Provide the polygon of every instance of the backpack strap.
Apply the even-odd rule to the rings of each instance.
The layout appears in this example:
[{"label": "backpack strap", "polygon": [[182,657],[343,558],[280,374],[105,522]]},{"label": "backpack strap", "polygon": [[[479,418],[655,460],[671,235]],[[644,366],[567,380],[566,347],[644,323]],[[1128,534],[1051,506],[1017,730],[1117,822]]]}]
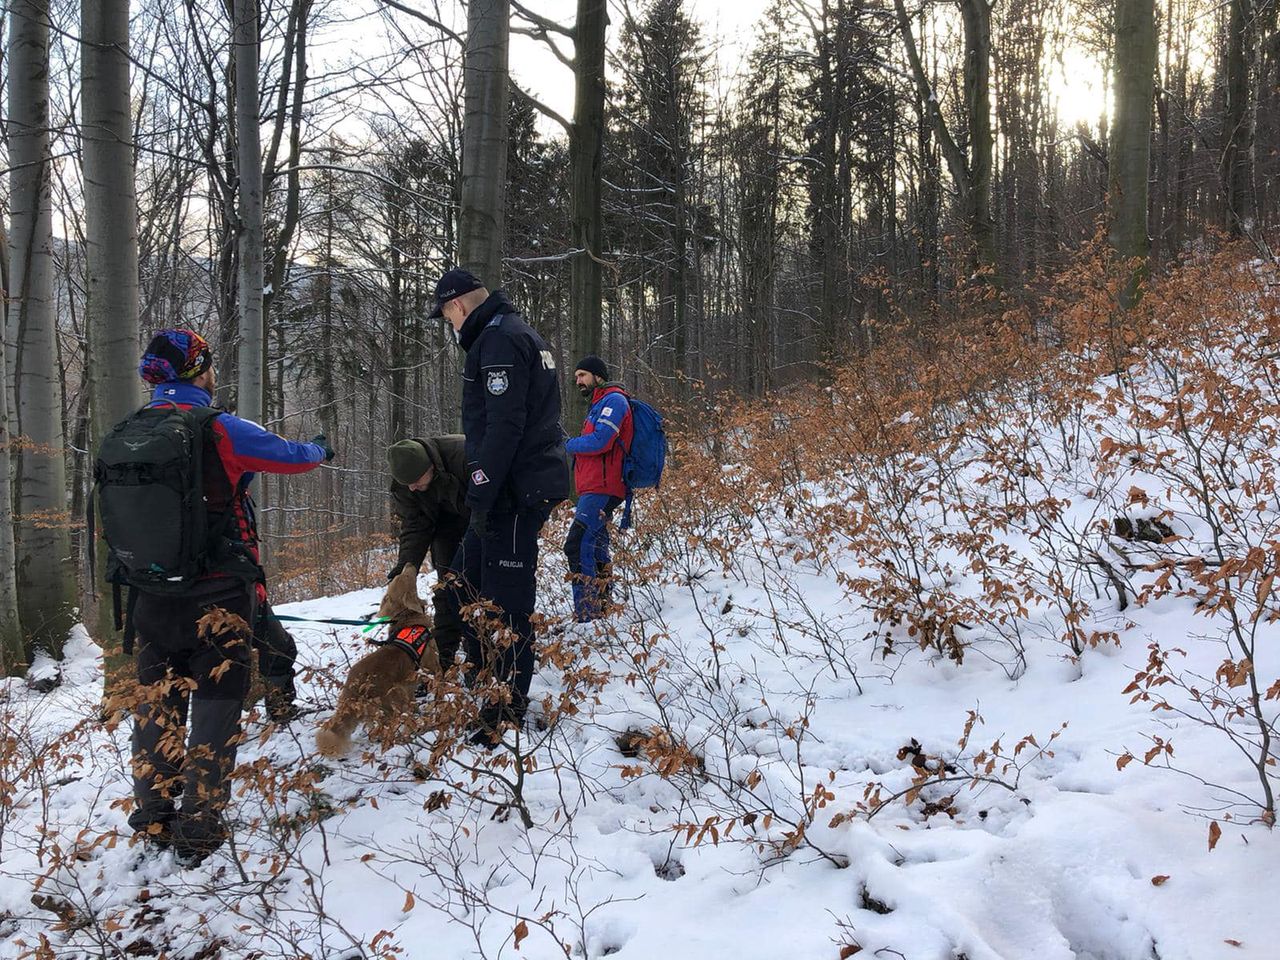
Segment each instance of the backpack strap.
[{"label": "backpack strap", "polygon": [[94,501],[98,486],[96,478],[91,485],[87,499],[86,536],[87,544],[89,578],[88,582],[90,595],[97,597],[96,560],[96,537],[95,508]]},{"label": "backpack strap", "polygon": [[629,530],[631,527],[631,515],[633,499],[633,492],[629,487],[628,489],[622,516],[619,525],[619,530]]},{"label": "backpack strap", "polygon": [[[124,633],[122,641],[122,648],[125,655],[132,655],[134,651],[134,641],[136,637],[136,629],[134,619],[134,615],[139,591],[135,587],[129,586],[127,605],[124,620]],[[115,586],[115,597],[119,597],[119,585]],[[117,619],[119,609],[117,605]]]}]

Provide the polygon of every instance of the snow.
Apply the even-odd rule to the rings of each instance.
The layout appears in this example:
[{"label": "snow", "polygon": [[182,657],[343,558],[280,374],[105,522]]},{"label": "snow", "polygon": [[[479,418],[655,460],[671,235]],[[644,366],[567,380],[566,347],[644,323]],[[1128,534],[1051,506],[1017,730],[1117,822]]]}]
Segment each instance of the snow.
[{"label": "snow", "polygon": [[[103,955],[99,942],[122,948],[144,937],[173,957],[194,957],[215,940],[227,956],[387,957],[397,945],[406,957],[836,958],[857,943],[863,956],[937,960],[1207,960],[1280,954],[1276,836],[1248,818],[1222,819],[1233,792],[1256,793],[1256,778],[1216,731],[1122,695],[1154,642],[1188,650],[1188,666],[1211,677],[1223,655],[1189,597],[1169,596],[1121,613],[1103,588],[1085,627],[1116,630],[1121,640],[1072,653],[1062,641],[1062,611],[1036,600],[1006,623],[971,623],[965,662],[957,663],[876,619],[846,586],[869,572],[850,559],[819,563],[805,551],[811,534],[776,515],[753,534],[760,549],[726,568],[704,551],[665,556],[665,574],[626,590],[626,611],[604,627],[569,625],[566,633],[608,677],[576,716],[562,717],[535,755],[525,792],[533,828],[457,791],[446,807],[429,803],[448,783],[414,777],[420,744],[317,764],[313,725],[328,715],[345,666],[364,651],[360,629],[290,622],[302,654],[301,701],[319,710],[284,730],[252,718],[239,761],[315,781],[280,798],[236,791],[237,844],[193,871],[131,846],[119,799],[129,794],[127,724],[106,731],[97,722],[102,658],[80,627],[69,640],[61,687],[44,697],[8,680],[0,705],[6,728],[30,740],[2,768],[17,793],[0,807],[0,957],[21,957],[46,936],[56,956]],[[1169,507],[1188,535],[1199,536],[1193,516],[1139,468],[1108,479],[1088,474],[1096,452],[1056,450],[1080,472],[1063,478],[1063,529],[1086,530],[1113,514],[1113,492],[1140,485],[1153,494],[1126,515],[1153,518]],[[618,749],[617,735],[663,722],[698,758],[666,776]],[[914,770],[901,748],[912,742],[957,767],[956,779],[869,812],[857,806],[877,783],[885,797],[911,788]],[[297,618],[359,618],[375,611],[382,592],[373,588],[277,608]],[[568,603],[556,530],[549,531],[542,562],[541,608],[563,619]],[[977,597],[983,585],[962,556],[935,556],[930,589]],[[1011,527],[1001,541],[1043,573],[1055,562],[1033,535]],[[47,777],[15,777],[19,758],[61,742]],[[1176,771],[1141,762],[1155,735],[1176,742]],[[57,926],[32,893],[82,906],[79,922]],[[333,811],[292,835],[279,824],[320,806]],[[559,694],[563,677],[544,664],[533,697]],[[970,780],[995,742],[1002,748],[989,783]],[[80,836],[81,858],[51,857],[49,846]],[[927,815],[922,805],[951,795],[950,810]],[[815,486],[815,508],[844,507]],[[958,481],[979,498],[978,467]],[[1209,851],[1209,820],[1222,822],[1222,839]],[[940,524],[936,505],[923,505],[920,522]],[[788,844],[787,830],[805,821],[804,841]],[[40,823],[59,832],[41,847]],[[624,576],[646,558],[622,558]],[[1117,769],[1127,750],[1140,758]]]}]

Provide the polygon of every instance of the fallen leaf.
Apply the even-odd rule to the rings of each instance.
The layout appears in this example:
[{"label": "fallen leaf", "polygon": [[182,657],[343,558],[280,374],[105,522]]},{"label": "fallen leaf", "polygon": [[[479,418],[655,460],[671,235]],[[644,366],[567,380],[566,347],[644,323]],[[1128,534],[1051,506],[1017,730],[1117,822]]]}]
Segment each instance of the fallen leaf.
[{"label": "fallen leaf", "polygon": [[1209,827],[1208,849],[1212,851],[1220,839],[1222,831],[1217,821],[1212,821]]},{"label": "fallen leaf", "polygon": [[1161,886],[1171,878],[1167,875],[1159,875],[1151,877],[1151,882],[1153,886]]},{"label": "fallen leaf", "polygon": [[416,901],[414,896],[411,891],[406,891],[406,898],[401,912],[408,913],[414,908]]},{"label": "fallen leaf", "polygon": [[522,940],[528,936],[528,929],[526,921],[522,920],[514,927],[515,946],[518,950]]},{"label": "fallen leaf", "polygon": [[1233,946],[1238,947],[1242,946],[1242,942],[1238,940],[1229,938],[1224,940],[1225,943]]}]

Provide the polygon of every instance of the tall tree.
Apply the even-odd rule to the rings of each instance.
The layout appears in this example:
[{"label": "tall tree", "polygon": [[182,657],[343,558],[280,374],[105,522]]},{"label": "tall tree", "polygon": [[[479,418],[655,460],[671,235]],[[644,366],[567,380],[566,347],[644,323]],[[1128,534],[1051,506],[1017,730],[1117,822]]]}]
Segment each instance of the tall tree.
[{"label": "tall tree", "polygon": [[990,83],[991,39],[991,7],[987,0],[958,0],[963,24],[963,99],[965,104],[966,136],[960,140],[954,135],[942,112],[942,106],[924,65],[903,0],[894,0],[894,6],[919,100],[940,147],[959,197],[964,222],[970,234],[973,266],[995,271],[997,264],[995,229],[991,209],[994,140],[991,121]]},{"label": "tall tree", "polygon": [[622,74],[616,99],[617,131],[609,136],[614,161],[620,168],[610,173],[609,181],[617,187],[621,210],[613,225],[620,235],[610,241],[629,246],[628,282],[638,315],[652,318],[647,333],[640,333],[647,363],[676,390],[682,390],[698,308],[696,263],[702,242],[712,234],[709,212],[701,202],[695,177],[704,143],[700,135],[707,120],[704,57],[699,26],[686,13],[684,0],[651,0],[636,17],[629,16],[622,25],[619,65]]},{"label": "tall tree", "polygon": [[782,1],[774,2],[760,22],[756,47],[749,54],[738,101],[731,156],[736,168],[736,245],[743,329],[738,339],[744,389],[760,396],[772,389],[777,346],[802,337],[787,335],[778,328],[787,314],[781,310],[778,296],[784,257],[787,185],[797,159],[806,153],[796,138],[803,126],[797,112],[796,72],[793,68],[794,50],[800,47],[797,37],[788,33],[789,17]]},{"label": "tall tree", "polygon": [[64,433],[53,282],[51,167],[49,128],[49,0],[15,0],[10,5],[8,57],[10,174],[11,298],[16,304],[16,322],[11,324],[16,349],[15,378],[17,437],[21,450],[17,474],[16,578],[21,621],[30,646],[58,658],[72,621],[74,562],[71,552],[67,506]]},{"label": "tall tree", "polygon": [[1258,17],[1255,0],[1230,0],[1227,27],[1227,47],[1225,89],[1226,97],[1221,169],[1227,226],[1233,236],[1242,236],[1253,228],[1256,209],[1254,182],[1254,151],[1255,123],[1253,90],[1257,53],[1256,25]]},{"label": "tall tree", "polygon": [[464,57],[464,113],[459,230],[460,265],[478,275],[493,289],[501,284],[508,132],[508,91],[509,0],[471,0],[468,6],[468,27]]},{"label": "tall tree", "polygon": [[263,180],[259,120],[259,0],[234,0],[233,48],[235,85],[235,120],[238,185],[237,195],[239,224],[238,243],[239,262],[238,285],[239,326],[238,413],[259,423],[265,420],[265,382],[266,348],[263,306],[264,273],[263,252]]},{"label": "tall tree", "polygon": [[[18,673],[26,661],[20,622],[15,571],[16,560],[13,524],[9,419],[8,360],[0,353],[0,671],[7,675]],[[7,234],[0,228],[0,330],[7,329],[10,297],[11,293]]]},{"label": "tall tree", "polygon": [[[111,426],[125,417],[138,403],[137,378],[133,372],[137,358],[139,285],[137,222],[130,99],[129,0],[81,0],[81,66],[82,146],[87,252],[87,317],[89,352],[88,372],[91,413],[91,450]],[[101,604],[97,618],[99,638],[109,636],[107,604]],[[88,544],[90,551],[99,549],[98,544]]]},{"label": "tall tree", "polygon": [[601,269],[603,229],[601,197],[603,141],[606,84],[604,75],[608,16],[606,0],[578,0],[574,37],[575,99],[570,141],[570,158],[572,185],[571,243],[576,252],[572,260],[571,307],[573,318],[573,352],[575,356],[600,353],[602,333],[602,282]]},{"label": "tall tree", "polygon": [[1109,240],[1117,256],[1127,261],[1136,261],[1138,266],[1120,294],[1123,307],[1134,304],[1141,278],[1145,274],[1150,245],[1148,226],[1148,188],[1154,76],[1157,52],[1154,0],[1115,0],[1114,108],[1109,141]]}]

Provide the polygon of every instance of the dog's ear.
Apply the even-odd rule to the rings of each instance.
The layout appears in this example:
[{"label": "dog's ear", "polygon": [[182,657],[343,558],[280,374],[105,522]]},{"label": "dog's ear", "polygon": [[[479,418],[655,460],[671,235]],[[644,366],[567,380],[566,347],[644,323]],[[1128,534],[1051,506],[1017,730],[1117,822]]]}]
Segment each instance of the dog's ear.
[{"label": "dog's ear", "polygon": [[425,607],[417,592],[416,584],[418,573],[416,566],[408,565],[390,583],[379,610],[379,616],[393,618],[408,611],[420,614],[425,614]]}]

